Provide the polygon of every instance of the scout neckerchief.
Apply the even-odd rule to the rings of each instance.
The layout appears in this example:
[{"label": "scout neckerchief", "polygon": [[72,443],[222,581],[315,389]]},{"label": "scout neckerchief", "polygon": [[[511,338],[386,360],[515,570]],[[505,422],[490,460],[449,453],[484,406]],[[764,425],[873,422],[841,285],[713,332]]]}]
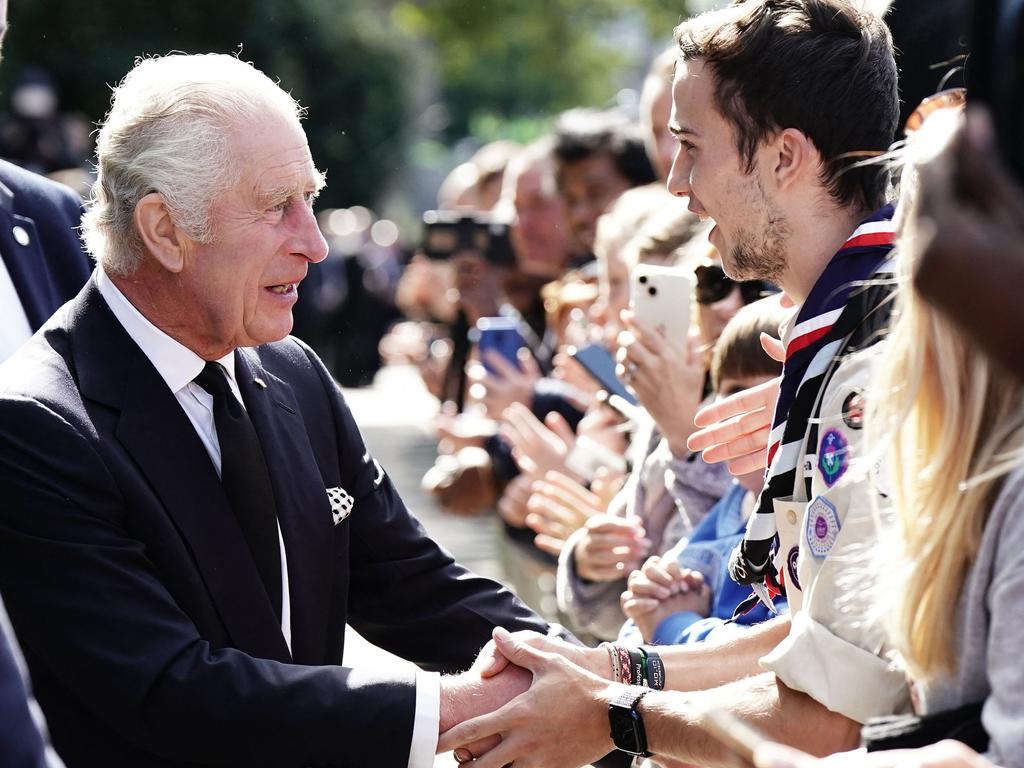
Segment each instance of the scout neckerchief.
[{"label": "scout neckerchief", "polygon": [[[831,363],[846,346],[849,338],[890,291],[866,290],[888,270],[887,259],[893,246],[892,205],[886,205],[863,221],[828,264],[801,308],[787,343],[781,386],[769,439],[766,481],[754,512],[750,518],[744,540],[733,552],[729,565],[730,574],[737,583],[754,585],[757,593],[763,579],[770,592],[779,592],[775,568],[771,561],[777,538],[773,500],[793,495],[801,458],[800,454],[809,420]],[[756,603],[757,597],[753,596],[738,607],[735,615],[741,615]]]}]

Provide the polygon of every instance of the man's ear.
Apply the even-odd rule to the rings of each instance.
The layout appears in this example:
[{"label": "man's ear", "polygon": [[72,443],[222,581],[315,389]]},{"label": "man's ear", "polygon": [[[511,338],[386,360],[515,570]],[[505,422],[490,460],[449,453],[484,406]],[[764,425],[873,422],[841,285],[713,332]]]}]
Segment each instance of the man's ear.
[{"label": "man's ear", "polygon": [[779,132],[772,143],[774,150],[772,159],[773,165],[772,171],[777,189],[783,190],[789,187],[812,168],[817,173],[819,154],[810,139],[801,131],[790,127]]},{"label": "man's ear", "polygon": [[151,192],[140,199],[135,208],[134,215],[134,223],[146,250],[168,271],[174,273],[180,272],[184,266],[186,254],[192,241],[176,225],[164,197],[156,192]]}]

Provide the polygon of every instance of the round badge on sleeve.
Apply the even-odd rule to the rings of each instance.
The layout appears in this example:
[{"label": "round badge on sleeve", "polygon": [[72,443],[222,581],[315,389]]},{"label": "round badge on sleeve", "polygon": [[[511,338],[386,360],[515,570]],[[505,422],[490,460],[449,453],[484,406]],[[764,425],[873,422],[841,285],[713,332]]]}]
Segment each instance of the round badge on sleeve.
[{"label": "round badge on sleeve", "polygon": [[845,424],[851,429],[859,430],[863,428],[865,403],[862,389],[853,389],[844,400],[842,406],[842,417]]},{"label": "round badge on sleeve", "polygon": [[809,551],[816,558],[823,558],[827,556],[835,543],[841,529],[841,524],[835,507],[824,498],[819,496],[808,507],[806,517],[806,528],[805,535]]},{"label": "round badge on sleeve", "polygon": [[27,230],[24,227],[17,225],[12,228],[12,233],[17,243],[22,246],[28,246],[30,243],[30,237]]}]

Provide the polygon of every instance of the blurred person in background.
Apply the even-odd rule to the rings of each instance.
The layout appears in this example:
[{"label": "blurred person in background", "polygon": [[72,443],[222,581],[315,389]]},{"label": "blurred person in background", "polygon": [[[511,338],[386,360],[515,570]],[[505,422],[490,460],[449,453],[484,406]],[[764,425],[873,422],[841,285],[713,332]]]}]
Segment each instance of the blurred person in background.
[{"label": "blurred person in background", "polygon": [[672,94],[672,82],[677,53],[675,46],[671,46],[655,58],[646,75],[642,86],[639,103],[639,113],[640,125],[649,159],[660,181],[666,181],[671,167],[677,144],[676,140],[668,128],[671,114]]},{"label": "blurred person in background", "polygon": [[81,167],[85,162],[89,142],[81,143],[76,133],[70,133],[59,111],[59,96],[56,82],[50,73],[38,67],[26,67],[16,76],[10,93],[11,111],[0,123],[0,156],[35,173],[46,175],[56,171]]},{"label": "blurred person in background", "polygon": [[597,220],[623,192],[632,187],[645,185],[655,181],[657,177],[649,159],[640,129],[619,113],[578,108],[566,112],[559,116],[554,126],[558,189],[565,205],[566,223],[571,236],[574,255],[583,261],[592,258]]}]

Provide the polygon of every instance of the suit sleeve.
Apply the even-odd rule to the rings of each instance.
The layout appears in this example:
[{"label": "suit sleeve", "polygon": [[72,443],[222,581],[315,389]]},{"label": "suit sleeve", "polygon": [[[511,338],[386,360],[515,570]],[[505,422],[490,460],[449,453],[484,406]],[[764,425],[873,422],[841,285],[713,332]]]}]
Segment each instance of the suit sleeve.
[{"label": "suit sleeve", "polygon": [[550,626],[501,585],[467,571],[430,538],[414,515],[408,510],[384,470],[370,455],[340,390],[316,356],[304,347],[328,394],[334,422],[342,482],[354,497],[353,511],[347,521],[351,526],[349,623],[372,642],[431,671],[454,672],[468,668],[496,625],[513,630],[527,629],[545,633]]},{"label": "suit sleeve", "polygon": [[[412,673],[397,671],[298,666],[254,658],[234,649],[213,649],[168,592],[141,542],[132,535],[130,515],[92,440],[52,409],[33,400],[0,398],[0,588],[32,669],[41,703],[47,708],[46,692],[55,693],[57,702],[72,700],[145,753],[186,763],[250,766],[347,765],[370,749],[380,765],[405,765],[408,742],[394,738],[367,743],[366,728],[387,724],[393,733],[411,733],[415,693]],[[56,721],[51,717],[55,742],[61,747]]]}]

